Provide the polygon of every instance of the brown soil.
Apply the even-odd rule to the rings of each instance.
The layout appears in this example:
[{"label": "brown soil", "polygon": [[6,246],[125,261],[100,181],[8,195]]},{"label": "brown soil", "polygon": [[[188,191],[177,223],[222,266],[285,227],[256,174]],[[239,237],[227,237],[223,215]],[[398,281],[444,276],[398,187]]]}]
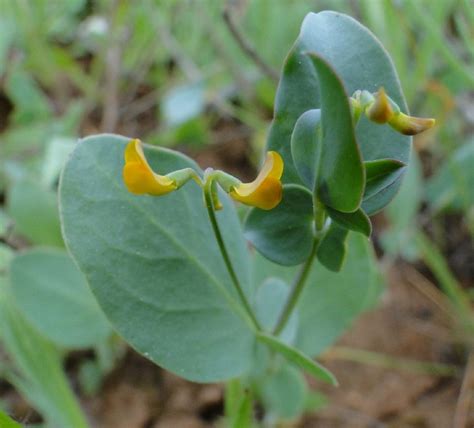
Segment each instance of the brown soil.
[{"label": "brown soil", "polygon": [[[465,356],[454,341],[449,317],[412,283],[417,278],[412,267],[401,264],[390,270],[387,288],[378,307],[364,314],[339,341],[334,349],[327,352],[321,359],[336,375],[341,385],[337,388],[312,383],[312,387],[325,393],[329,399],[329,405],[318,413],[310,414],[302,419],[286,426],[305,428],[380,428],[384,427],[443,428],[451,427],[461,386]],[[90,416],[99,428],[199,428],[216,427],[222,414],[223,387],[219,385],[199,385],[184,381],[158,368],[134,352],[130,350],[121,362],[108,377],[97,397],[83,401]],[[409,360],[444,363],[458,368],[457,375],[445,377],[402,369],[391,369],[374,365],[370,361],[363,363],[343,359],[336,351],[342,347],[366,350],[396,357],[396,361]],[[474,412],[471,411],[468,427],[474,426]]]}]

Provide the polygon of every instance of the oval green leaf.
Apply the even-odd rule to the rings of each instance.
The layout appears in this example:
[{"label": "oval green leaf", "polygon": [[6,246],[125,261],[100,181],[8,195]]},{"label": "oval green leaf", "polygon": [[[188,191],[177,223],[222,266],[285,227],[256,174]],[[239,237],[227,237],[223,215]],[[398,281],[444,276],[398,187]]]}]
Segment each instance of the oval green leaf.
[{"label": "oval green leaf", "polygon": [[[128,138],[111,135],[102,135],[81,140],[64,169],[60,186],[61,217],[67,246],[85,275],[101,307],[119,333],[139,352],[161,366],[189,380],[207,382],[222,380],[238,376],[251,366],[255,338],[251,323],[240,304],[215,240],[202,199],[202,190],[192,181],[180,190],[162,197],[138,196],[128,193],[122,181],[123,154]],[[217,214],[226,245],[249,301],[253,300],[249,274],[248,254],[234,206],[227,196],[222,195],[223,210]],[[162,174],[188,167],[199,169],[189,158],[173,151],[152,147],[145,147],[145,153],[154,170]]]},{"label": "oval green leaf", "polygon": [[316,170],[319,163],[318,156],[318,145],[320,144],[321,120],[321,114],[319,109],[314,109],[306,112],[301,115],[296,122],[295,127],[291,136],[291,151],[294,164],[299,176],[303,182],[310,190],[314,189],[316,178]]},{"label": "oval green leaf", "polygon": [[[314,264],[297,308],[298,316],[298,330],[297,339],[294,345],[309,355],[317,355],[329,346],[343,333],[354,318],[369,307],[374,304],[381,290],[381,281],[374,254],[369,241],[360,234],[350,233],[347,240],[347,249],[346,262],[339,273],[334,273],[325,268],[320,260]],[[284,279],[287,283],[291,283],[297,274],[298,268],[281,266],[273,263],[256,253],[253,262],[252,276],[255,283],[259,284],[275,276]]]},{"label": "oval green leaf", "polygon": [[264,378],[260,387],[260,393],[266,410],[280,419],[289,420],[299,417],[305,411],[305,403],[307,398],[308,388],[304,377],[300,370],[286,363],[285,363]]},{"label": "oval green leaf", "polygon": [[32,244],[64,247],[61,233],[56,193],[29,179],[21,179],[13,184],[7,195],[7,210],[14,222],[15,231],[28,239]]},{"label": "oval green leaf", "polygon": [[343,266],[347,251],[346,239],[349,232],[347,228],[340,226],[337,222],[332,222],[328,230],[321,241],[317,249],[317,257],[320,263],[332,272],[339,272]]},{"label": "oval green leaf", "polygon": [[360,152],[355,137],[352,115],[347,95],[342,82],[329,64],[315,53],[308,53],[317,72],[321,102],[321,142],[320,155],[318,161],[315,190],[316,194],[325,205],[342,212],[352,212],[356,211],[361,202],[365,184],[365,173]]},{"label": "oval green leaf", "polygon": [[[400,106],[402,111],[406,113],[407,109],[393,64],[389,56],[380,43],[368,30],[351,17],[335,12],[325,11],[317,14],[311,13],[307,15],[302,25],[300,34],[289,54],[284,65],[275,102],[275,113],[267,143],[268,150],[277,150],[283,157],[285,162],[284,183],[299,183],[300,179],[292,162],[290,140],[297,119],[306,111],[321,108],[321,100],[316,72],[310,59],[305,53],[309,51],[317,54],[330,64],[342,81],[348,94],[362,88],[374,93],[382,86],[394,101]],[[391,158],[408,163],[411,138],[397,133],[389,127],[372,123],[362,116],[356,128],[356,135],[364,160]],[[393,198],[401,182],[400,176],[396,181],[375,196],[366,211],[369,215],[381,209]]]},{"label": "oval green leaf", "polygon": [[338,273],[329,271],[320,263],[314,263],[307,285],[303,292],[298,305],[299,321],[298,337],[295,345],[305,353],[312,356],[317,355],[334,342],[348,327],[354,318],[374,302],[375,298],[380,290],[380,279],[374,254],[370,242],[362,234],[350,233],[347,240],[347,253],[345,263]]},{"label": "oval green leaf", "polygon": [[[256,302],[255,308],[257,317],[261,325],[265,331],[272,331],[276,325],[280,314],[287,300],[290,289],[286,282],[278,278],[268,278],[260,285],[257,291]],[[290,344],[294,342],[296,335],[298,323],[298,316],[296,310],[290,317],[287,324],[279,336],[283,342]]]},{"label": "oval green leaf", "polygon": [[283,197],[281,202],[274,210],[267,211],[254,208],[250,211],[246,219],[244,229],[246,238],[254,245],[257,250],[267,258],[279,264],[290,266],[300,264],[308,258],[311,251],[313,240],[312,222],[313,218],[313,204],[311,191],[297,185],[284,185],[283,190]]},{"label": "oval green leaf", "polygon": [[366,185],[364,193],[364,207],[370,206],[379,193],[384,191],[396,182],[406,170],[406,164],[393,159],[380,159],[378,160],[364,162],[365,169],[367,174]]},{"label": "oval green leaf", "polygon": [[337,223],[341,226],[347,229],[364,234],[365,236],[370,237],[372,229],[371,221],[361,208],[356,211],[351,213],[346,213],[334,210],[328,207],[327,211],[332,220]]},{"label": "oval green leaf", "polygon": [[375,180],[386,175],[406,166],[406,164],[395,159],[376,159],[378,160],[368,161],[364,162],[364,166],[366,173],[366,182],[368,183],[373,180]]},{"label": "oval green leaf", "polygon": [[12,294],[20,311],[23,315],[38,331],[58,345],[67,348],[84,348],[92,346],[104,340],[111,332],[110,326],[97,304],[82,274],[65,251],[49,249],[34,249],[18,255],[12,261],[10,267],[10,281]]}]

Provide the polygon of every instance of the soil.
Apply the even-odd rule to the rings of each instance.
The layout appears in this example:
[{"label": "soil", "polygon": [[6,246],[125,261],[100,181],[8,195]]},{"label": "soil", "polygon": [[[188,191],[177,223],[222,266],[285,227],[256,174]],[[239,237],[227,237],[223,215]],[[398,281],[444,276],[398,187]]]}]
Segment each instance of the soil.
[{"label": "soil", "polygon": [[[359,318],[334,347],[322,356],[322,361],[336,375],[341,385],[337,388],[316,384],[308,380],[313,388],[323,392],[328,397],[329,405],[323,409],[285,426],[299,428],[445,428],[453,426],[453,419],[460,392],[466,356],[456,342],[450,317],[426,296],[422,287],[432,287],[410,266],[400,263],[390,269],[387,277],[388,285],[379,305]],[[223,410],[223,387],[219,385],[200,385],[185,381],[157,367],[130,349],[118,366],[107,378],[95,398],[84,400],[84,404],[92,420],[101,428],[206,428],[218,426]],[[408,360],[442,363],[455,368],[455,375],[445,376],[429,374],[420,369],[413,370],[378,367],[369,361],[362,363],[338,356],[337,350],[347,348],[371,351],[395,357],[395,362]],[[474,427],[474,412],[472,408],[467,427]],[[424,285],[414,285],[415,279]]]}]

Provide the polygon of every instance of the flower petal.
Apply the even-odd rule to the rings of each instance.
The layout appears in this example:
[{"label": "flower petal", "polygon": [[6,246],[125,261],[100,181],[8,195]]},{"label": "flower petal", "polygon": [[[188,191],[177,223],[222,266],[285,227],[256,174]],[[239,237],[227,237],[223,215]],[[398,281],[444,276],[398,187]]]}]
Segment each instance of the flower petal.
[{"label": "flower petal", "polygon": [[125,164],[123,170],[123,177],[125,185],[130,192],[136,194],[148,194],[158,196],[169,193],[177,188],[176,182],[168,177],[159,175],[153,172],[145,157],[141,143],[138,139],[133,139],[127,146],[125,152]]},{"label": "flower petal", "polygon": [[243,183],[233,188],[229,193],[232,198],[242,203],[260,208],[268,211],[278,205],[282,197],[282,186],[280,181],[283,171],[283,160],[277,152],[271,151],[267,153],[265,162],[257,178],[252,183]]},{"label": "flower petal", "polygon": [[422,118],[405,115],[405,114],[400,112],[400,113],[393,116],[389,121],[390,126],[405,135],[416,135],[434,126],[436,122],[436,120],[432,118]]},{"label": "flower petal", "polygon": [[381,87],[375,96],[375,100],[368,108],[366,112],[368,118],[373,121],[377,123],[382,124],[387,122],[393,117],[394,113],[384,89]]}]

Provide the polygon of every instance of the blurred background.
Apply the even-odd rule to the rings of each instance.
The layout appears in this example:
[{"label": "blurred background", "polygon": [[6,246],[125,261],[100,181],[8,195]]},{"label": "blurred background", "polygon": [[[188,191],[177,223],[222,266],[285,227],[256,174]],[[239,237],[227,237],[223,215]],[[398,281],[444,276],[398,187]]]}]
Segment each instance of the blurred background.
[{"label": "blurred background", "polygon": [[[223,413],[222,386],[190,384],[160,369],[132,351],[111,332],[63,248],[56,195],[61,168],[79,137],[102,132],[113,132],[181,151],[196,159],[203,168],[211,165],[247,180],[254,178],[270,121],[280,68],[307,12],[332,9],[352,15],[375,33],[393,58],[412,114],[437,118],[437,126],[415,138],[413,158],[401,192],[387,210],[374,217],[375,230],[373,238],[386,287],[377,306],[356,321],[322,359],[340,381],[339,389],[317,386],[305,417],[281,423],[282,427],[472,427],[474,370],[472,301],[474,297],[474,4],[473,0],[230,0],[143,0],[139,2],[112,0],[0,0],[0,407],[28,426],[53,426],[51,420],[65,421],[59,428],[80,428],[85,414],[95,427],[114,428],[217,427]],[[78,284],[73,291],[65,293],[60,290],[65,282]]]}]

